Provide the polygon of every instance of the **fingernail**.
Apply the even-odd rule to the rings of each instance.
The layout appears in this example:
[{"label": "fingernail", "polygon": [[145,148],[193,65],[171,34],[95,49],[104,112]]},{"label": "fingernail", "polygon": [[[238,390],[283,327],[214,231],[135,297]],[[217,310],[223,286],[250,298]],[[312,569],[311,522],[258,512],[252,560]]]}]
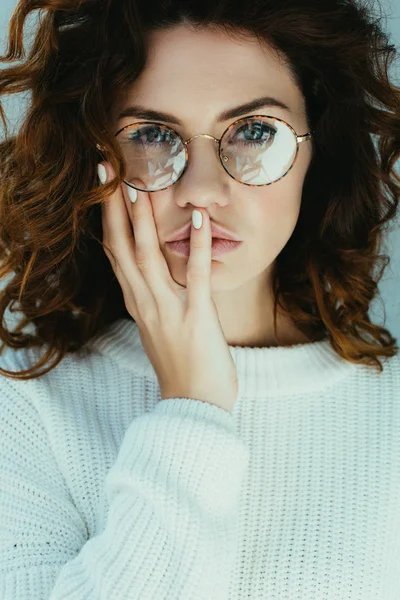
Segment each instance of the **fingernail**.
[{"label": "fingernail", "polygon": [[126,186],[127,188],[129,198],[132,203],[135,203],[137,199],[137,191],[136,189],[129,186]]},{"label": "fingernail", "polygon": [[194,227],[194,228],[199,229],[201,228],[202,222],[202,213],[199,211],[195,209],[192,212],[192,223]]},{"label": "fingernail", "polygon": [[97,168],[98,172],[98,176],[101,183],[102,184],[104,184],[106,182],[107,178],[107,172],[103,164],[98,164]]}]

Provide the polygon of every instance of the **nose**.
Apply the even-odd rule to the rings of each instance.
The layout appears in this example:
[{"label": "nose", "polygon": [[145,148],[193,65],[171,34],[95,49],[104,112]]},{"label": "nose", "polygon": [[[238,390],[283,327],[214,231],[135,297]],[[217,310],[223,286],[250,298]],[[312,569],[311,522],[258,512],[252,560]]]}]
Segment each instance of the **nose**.
[{"label": "nose", "polygon": [[179,206],[183,207],[188,204],[193,206],[207,208],[209,204],[217,203],[223,206],[229,203],[230,199],[230,181],[234,182],[225,171],[220,161],[218,140],[212,136],[205,134],[198,134],[193,136],[187,141],[188,157],[188,163],[186,169],[181,177],[173,187],[172,187],[176,202]]}]

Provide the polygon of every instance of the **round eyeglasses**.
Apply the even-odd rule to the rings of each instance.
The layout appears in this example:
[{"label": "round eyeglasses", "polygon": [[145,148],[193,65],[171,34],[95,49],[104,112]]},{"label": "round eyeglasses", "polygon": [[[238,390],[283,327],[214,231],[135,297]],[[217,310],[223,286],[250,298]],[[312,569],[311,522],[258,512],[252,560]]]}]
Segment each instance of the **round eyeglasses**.
[{"label": "round eyeglasses", "polygon": [[[184,141],[180,134],[170,127],[154,122],[133,123],[122,128],[114,134],[120,146],[126,167],[126,184],[140,191],[154,192],[164,190],[172,186],[183,176],[188,164],[188,144],[196,138],[205,137],[213,140],[218,146],[218,153],[222,166],[229,176],[244,185],[257,186],[271,185],[286,175],[296,163],[300,143],[311,140],[314,130],[300,137],[290,124],[279,118],[267,115],[255,115],[242,118],[229,125],[219,139],[207,134],[197,134]],[[145,187],[141,188],[131,182],[136,179],[141,180]],[[97,144],[99,150],[104,151],[103,147]]]}]

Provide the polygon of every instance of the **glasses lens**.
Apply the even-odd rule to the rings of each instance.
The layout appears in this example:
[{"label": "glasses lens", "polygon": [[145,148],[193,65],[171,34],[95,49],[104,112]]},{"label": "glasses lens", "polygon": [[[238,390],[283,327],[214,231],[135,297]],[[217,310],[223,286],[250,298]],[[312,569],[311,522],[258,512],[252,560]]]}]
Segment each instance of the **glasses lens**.
[{"label": "glasses lens", "polygon": [[126,167],[126,181],[131,183],[133,179],[140,179],[144,184],[146,191],[157,191],[172,185],[180,176],[185,166],[186,157],[184,143],[170,128],[154,123],[140,123],[128,127],[117,135],[117,140],[120,144]]},{"label": "glasses lens", "polygon": [[[274,182],[284,176],[293,164],[297,149],[297,140],[291,128],[283,122],[271,117],[248,117],[237,122],[228,129],[221,141],[221,160],[226,171],[238,181],[252,185],[264,185]],[[126,165],[126,181],[131,183],[136,178],[144,182],[144,191],[157,191],[168,187],[176,182],[184,169],[186,158],[185,147],[180,137],[167,127],[156,123],[139,123],[125,128],[117,137]]]},{"label": "glasses lens", "polygon": [[222,163],[227,172],[239,181],[252,185],[263,185],[274,182],[287,173],[294,161],[297,149],[297,140],[291,128],[283,122],[271,117],[258,117],[256,118],[245,118],[234,124],[225,134],[221,142],[221,155]]}]

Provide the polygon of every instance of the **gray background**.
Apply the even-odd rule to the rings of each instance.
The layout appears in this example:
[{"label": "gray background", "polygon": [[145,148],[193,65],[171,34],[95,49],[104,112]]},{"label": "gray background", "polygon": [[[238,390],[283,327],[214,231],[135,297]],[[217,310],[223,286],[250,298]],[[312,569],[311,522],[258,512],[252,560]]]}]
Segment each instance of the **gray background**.
[{"label": "gray background", "polygon": [[[391,225],[391,229],[387,236],[382,251],[392,259],[379,284],[381,298],[376,298],[370,307],[370,317],[372,322],[385,326],[397,340],[400,346],[400,214],[398,220]],[[28,92],[0,98],[7,117],[10,135],[16,131],[25,107],[31,98]],[[384,27],[389,33],[394,44],[400,49],[400,0],[380,0],[386,17],[383,23]],[[17,4],[17,0],[1,0],[0,13],[0,42],[1,54],[5,53],[8,30],[8,23],[12,13]],[[37,23],[38,11],[29,16],[24,31],[25,46],[29,47]],[[396,85],[400,85],[400,59],[392,69],[391,76]],[[17,316],[6,311],[6,321],[11,324]],[[4,137],[3,127],[0,128],[0,140]],[[376,15],[380,14],[377,6]],[[3,63],[0,68],[5,68]]]}]

